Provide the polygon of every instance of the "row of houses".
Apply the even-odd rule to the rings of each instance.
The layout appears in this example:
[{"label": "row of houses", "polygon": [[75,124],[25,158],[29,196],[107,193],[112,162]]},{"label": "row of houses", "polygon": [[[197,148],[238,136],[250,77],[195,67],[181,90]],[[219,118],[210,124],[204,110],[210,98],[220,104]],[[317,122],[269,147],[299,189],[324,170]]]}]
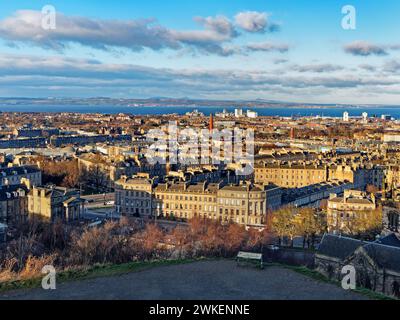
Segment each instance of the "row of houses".
[{"label": "row of houses", "polygon": [[83,145],[99,143],[112,142],[128,142],[132,141],[132,136],[125,134],[118,135],[61,135],[51,136],[50,138],[44,137],[29,137],[23,136],[15,138],[7,139],[0,139],[0,149],[25,148],[39,148],[46,147],[48,144],[54,147],[60,147],[68,145]]},{"label": "row of houses", "polygon": [[366,162],[356,161],[343,162],[338,160],[334,162],[319,159],[312,161],[276,161],[271,163],[259,161],[255,164],[254,172],[255,182],[264,184],[273,183],[281,187],[290,188],[299,188],[320,183],[340,181],[353,183],[354,187],[358,189],[363,189],[368,184],[375,185],[377,188],[382,189],[385,176],[383,166],[375,165]]},{"label": "row of houses", "polygon": [[181,219],[191,219],[195,217],[209,218],[226,222],[230,221],[245,225],[262,226],[265,222],[268,210],[272,210],[281,207],[282,189],[272,185],[262,186],[249,183],[227,184],[222,181],[215,183],[210,182],[174,181],[160,183],[157,178],[150,179],[149,175],[140,174],[130,178],[124,177],[116,182],[115,200],[117,213],[128,216],[154,216],[173,217]]}]

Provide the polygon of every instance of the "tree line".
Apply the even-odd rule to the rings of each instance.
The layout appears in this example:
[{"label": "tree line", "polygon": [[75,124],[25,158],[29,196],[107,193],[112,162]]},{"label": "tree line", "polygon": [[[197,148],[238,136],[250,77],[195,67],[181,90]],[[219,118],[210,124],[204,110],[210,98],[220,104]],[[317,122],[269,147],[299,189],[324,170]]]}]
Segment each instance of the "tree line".
[{"label": "tree line", "polygon": [[[285,206],[271,213],[268,217],[269,228],[278,239],[279,245],[285,240],[289,241],[289,246],[293,246],[293,242],[296,237],[302,237],[303,243],[303,248],[314,248],[316,239],[328,231],[328,223],[326,210],[306,207],[299,208],[291,206]],[[376,236],[382,231],[383,222],[382,207],[379,207],[374,210],[363,210],[350,213],[342,213],[345,217],[343,224],[337,231],[346,235],[365,240],[374,240]],[[350,216],[347,218],[347,214]]]},{"label": "tree line", "polygon": [[109,178],[106,172],[102,169],[100,164],[95,164],[88,169],[84,168],[79,168],[78,160],[76,159],[56,161],[42,157],[38,157],[34,163],[38,165],[42,172],[42,176],[43,184],[52,184],[69,188],[83,188],[85,191],[89,185],[96,191],[102,190],[108,186]]}]

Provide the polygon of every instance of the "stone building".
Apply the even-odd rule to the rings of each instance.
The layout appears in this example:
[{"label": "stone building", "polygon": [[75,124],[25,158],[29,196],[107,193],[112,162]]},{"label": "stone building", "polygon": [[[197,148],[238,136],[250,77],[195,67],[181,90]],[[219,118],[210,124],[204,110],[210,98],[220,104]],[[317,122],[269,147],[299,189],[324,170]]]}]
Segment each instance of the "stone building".
[{"label": "stone building", "polygon": [[227,222],[231,221],[239,224],[250,225],[262,225],[266,223],[267,211],[267,191],[264,187],[251,184],[242,184],[240,185],[228,185],[220,188],[217,192],[217,203],[218,219],[223,222]]},{"label": "stone building", "polygon": [[392,234],[375,242],[364,242],[359,240],[333,235],[326,234],[322,239],[315,257],[315,262],[316,270],[333,280],[340,281],[343,276],[341,272],[343,267],[349,265],[354,266],[356,273],[356,283],[358,287],[363,287],[387,295],[400,298],[400,240]]},{"label": "stone building", "polygon": [[211,183],[215,183],[220,181],[223,177],[226,172],[220,169],[216,166],[208,165],[204,165],[206,166],[195,168],[189,168],[185,170],[171,171],[165,176],[164,180],[171,180],[190,181],[195,183],[200,182],[204,182],[206,181]]},{"label": "stone building", "polygon": [[37,167],[31,166],[19,166],[17,167],[12,167],[0,168],[0,186],[20,185],[24,179],[29,181],[30,185],[34,186],[41,185],[42,181],[42,176],[41,172]]},{"label": "stone building", "polygon": [[3,223],[9,226],[13,226],[25,221],[27,218],[27,198],[28,188],[24,185],[14,185],[10,186],[6,186],[0,187],[0,223]]},{"label": "stone building", "polygon": [[213,219],[217,218],[218,211],[217,206],[217,192],[220,186],[214,183],[201,183],[180,182],[176,183],[166,183],[157,185],[155,189],[155,196],[157,204],[157,213],[162,216],[167,217],[174,217],[184,219],[190,219],[194,217],[201,217]]},{"label": "stone building", "polygon": [[132,176],[139,173],[149,173],[150,177],[158,176],[162,176],[166,175],[166,165],[158,164],[149,164],[145,158],[136,157],[120,161],[114,161],[113,157],[91,153],[87,153],[78,157],[78,165],[80,170],[86,170],[97,169],[105,175],[106,179],[105,184],[113,186],[114,182],[124,176]]},{"label": "stone building", "polygon": [[343,165],[335,165],[337,164],[329,166],[328,171],[328,177],[330,181],[348,181],[353,183],[355,189],[363,189],[368,184],[370,176],[372,171],[364,168],[360,168],[357,164]]},{"label": "stone building", "polygon": [[329,198],[331,193],[341,194],[345,190],[353,188],[353,184],[349,182],[326,182],[308,186],[300,188],[286,189],[283,192],[283,196],[282,200],[284,205],[297,207],[310,206],[315,207],[319,207],[322,200]]},{"label": "stone building", "polygon": [[273,184],[269,184],[264,186],[263,187],[266,192],[267,208],[268,211],[273,211],[279,209],[283,204],[283,193],[282,188],[279,187]]},{"label": "stone building", "polygon": [[47,186],[45,187],[33,187],[28,194],[28,214],[31,216],[36,216],[53,221],[58,218],[64,221],[69,222],[80,219],[84,211],[84,200],[80,198],[79,192],[76,190],[53,186]]},{"label": "stone building", "polygon": [[386,232],[400,234],[400,210],[396,208],[390,207],[384,207],[383,210],[383,219],[384,231]]},{"label": "stone building", "polygon": [[328,230],[331,231],[350,232],[350,228],[354,220],[358,218],[362,214],[377,209],[377,203],[374,194],[367,194],[366,192],[355,190],[344,190],[344,193],[342,197],[337,196],[337,194],[331,194],[327,204],[327,216]]},{"label": "stone building", "polygon": [[152,216],[155,212],[155,205],[153,204],[154,198],[153,189],[155,185],[155,180],[150,178],[149,174],[145,174],[141,173],[131,178],[124,176],[115,183],[115,203],[117,212],[127,216]]},{"label": "stone building", "polygon": [[315,262],[316,270],[318,271],[330,279],[334,279],[337,280],[341,279],[341,270],[347,257],[354,253],[358,248],[364,244],[362,241],[355,239],[347,237],[339,236],[331,234],[325,234],[322,239],[320,244],[319,244],[317,253],[315,255]]},{"label": "stone building", "polygon": [[314,165],[304,163],[300,164],[290,162],[286,163],[260,163],[255,165],[254,174],[255,182],[259,184],[267,184],[272,183],[278,186],[286,188],[297,188],[328,181],[328,172],[326,166],[316,164]]},{"label": "stone building", "polygon": [[160,183],[155,179],[150,179],[149,176],[140,175],[135,177],[122,179],[116,182],[116,203],[117,211],[124,215],[156,216],[172,217],[185,220],[197,217],[213,219],[226,223],[232,221],[240,224],[262,226],[265,222],[268,210],[278,208],[281,204],[281,189],[275,186],[260,186],[249,183],[236,184],[212,183],[205,182],[197,183],[186,181]]},{"label": "stone building", "polygon": [[373,168],[368,169],[363,165],[357,163],[341,164],[326,162],[320,161],[287,161],[289,162],[276,161],[271,163],[265,162],[259,162],[255,164],[254,175],[255,183],[262,184],[272,183],[284,188],[299,188],[321,183],[326,182],[349,182],[353,184],[356,189],[364,189],[368,183],[372,184],[376,182],[378,187],[382,186],[383,179],[382,172]]}]

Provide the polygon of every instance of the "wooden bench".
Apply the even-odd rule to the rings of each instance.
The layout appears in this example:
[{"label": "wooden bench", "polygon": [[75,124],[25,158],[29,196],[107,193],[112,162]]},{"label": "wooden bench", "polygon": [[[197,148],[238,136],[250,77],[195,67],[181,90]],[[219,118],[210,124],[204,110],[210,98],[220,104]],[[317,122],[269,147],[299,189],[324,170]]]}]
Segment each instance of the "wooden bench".
[{"label": "wooden bench", "polygon": [[246,252],[240,251],[237,256],[236,259],[237,265],[239,266],[242,264],[251,264],[259,266],[262,270],[264,268],[262,254],[260,253],[256,253]]}]

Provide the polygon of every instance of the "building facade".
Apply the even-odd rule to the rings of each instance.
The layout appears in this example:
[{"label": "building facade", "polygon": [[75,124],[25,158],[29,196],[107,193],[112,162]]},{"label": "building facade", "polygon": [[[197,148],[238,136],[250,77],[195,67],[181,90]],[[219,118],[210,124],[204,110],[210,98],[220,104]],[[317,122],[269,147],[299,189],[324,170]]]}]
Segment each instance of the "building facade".
[{"label": "building facade", "polygon": [[[271,183],[284,188],[300,188],[325,182],[344,181],[352,183],[355,188],[363,189],[368,183],[379,182],[381,187],[383,179],[376,170],[368,170],[357,165],[344,165],[315,163],[299,162],[278,162],[271,163],[265,162],[260,162],[255,165],[254,173],[255,183],[260,184],[266,184]],[[372,172],[374,172],[374,176],[372,179]]]},{"label": "building facade", "polygon": [[335,194],[331,194],[327,204],[327,214],[328,230],[331,231],[350,232],[354,221],[362,215],[366,214],[366,212],[371,212],[377,209],[377,203],[374,194],[367,194],[366,192],[355,190],[345,190],[343,195],[341,198]]},{"label": "building facade", "polygon": [[28,194],[28,212],[29,216],[34,216],[53,221],[57,219],[61,219],[64,221],[69,222],[79,220],[84,212],[84,200],[81,199],[77,190],[51,186],[45,187],[33,187]]},{"label": "building facade", "polygon": [[155,214],[155,210],[153,190],[155,183],[154,179],[150,179],[148,174],[139,174],[133,178],[123,177],[115,183],[115,203],[117,212],[126,216],[151,216]]},{"label": "building facade", "polygon": [[210,183],[206,182],[198,183],[186,181],[159,183],[154,179],[150,179],[142,175],[119,180],[116,184],[116,200],[117,211],[123,215],[132,216],[160,216],[187,220],[197,217],[218,220],[224,223],[233,222],[245,225],[261,226],[265,224],[268,210],[279,207],[281,203],[281,190],[275,186],[264,187],[248,183],[243,183],[235,185],[226,185],[222,182],[218,183]]},{"label": "building facade", "polygon": [[283,163],[285,164],[277,163],[262,163],[256,165],[254,172],[255,183],[262,184],[267,184],[271,183],[284,188],[297,188],[315,184],[328,181],[328,171],[326,166],[320,165],[294,164],[290,163]]},{"label": "building facade", "polygon": [[29,181],[30,186],[37,186],[42,184],[42,176],[41,172],[37,167],[29,166],[19,166],[17,167],[12,167],[0,168],[0,186],[4,186],[21,185],[24,181]]},{"label": "building facade", "polygon": [[24,185],[14,185],[10,186],[6,186],[0,187],[0,222],[9,226],[14,226],[26,221],[28,215],[27,210],[27,200],[28,188]]}]

